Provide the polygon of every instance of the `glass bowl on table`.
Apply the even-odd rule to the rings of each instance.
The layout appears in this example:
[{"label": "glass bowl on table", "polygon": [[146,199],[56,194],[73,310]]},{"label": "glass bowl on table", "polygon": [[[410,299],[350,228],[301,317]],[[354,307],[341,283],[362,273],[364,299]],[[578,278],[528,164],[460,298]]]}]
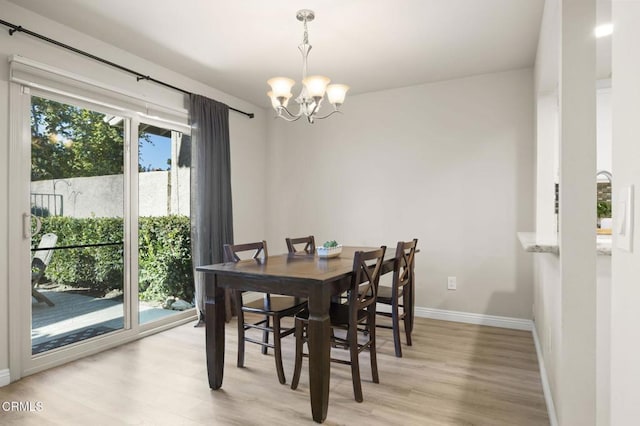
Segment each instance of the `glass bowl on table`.
[{"label": "glass bowl on table", "polygon": [[340,255],[342,251],[342,245],[335,245],[337,246],[328,247],[322,246],[316,247],[316,251],[318,255],[318,257],[323,258],[332,258],[336,257]]}]

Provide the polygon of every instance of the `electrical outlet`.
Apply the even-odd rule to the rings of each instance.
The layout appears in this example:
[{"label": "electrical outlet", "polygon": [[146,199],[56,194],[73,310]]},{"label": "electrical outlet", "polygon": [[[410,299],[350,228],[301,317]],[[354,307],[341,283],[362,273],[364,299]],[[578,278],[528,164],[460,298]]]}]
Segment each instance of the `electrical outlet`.
[{"label": "electrical outlet", "polygon": [[448,290],[456,290],[457,287],[456,278],[455,276],[449,276],[447,282],[447,286]]}]

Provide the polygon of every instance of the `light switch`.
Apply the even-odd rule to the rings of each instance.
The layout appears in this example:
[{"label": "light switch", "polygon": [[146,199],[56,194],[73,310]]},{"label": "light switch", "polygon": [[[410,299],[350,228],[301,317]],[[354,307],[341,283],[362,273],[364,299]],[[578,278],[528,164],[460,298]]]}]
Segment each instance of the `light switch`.
[{"label": "light switch", "polygon": [[631,252],[633,251],[633,247],[632,243],[633,239],[634,191],[633,185],[622,187],[618,193],[618,199],[615,206],[616,214],[615,212],[616,220],[615,233],[614,237],[616,241],[616,246],[620,249]]}]

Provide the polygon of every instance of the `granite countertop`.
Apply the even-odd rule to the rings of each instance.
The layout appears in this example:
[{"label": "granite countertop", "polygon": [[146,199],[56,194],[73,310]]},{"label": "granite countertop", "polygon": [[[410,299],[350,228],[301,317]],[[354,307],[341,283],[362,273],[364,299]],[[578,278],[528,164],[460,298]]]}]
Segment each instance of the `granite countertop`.
[{"label": "granite countertop", "polygon": [[[558,255],[559,253],[559,246],[557,236],[540,236],[533,232],[518,232],[517,235],[525,251],[536,253],[550,253]],[[612,241],[610,236],[597,236],[596,249],[598,255],[611,256]]]}]

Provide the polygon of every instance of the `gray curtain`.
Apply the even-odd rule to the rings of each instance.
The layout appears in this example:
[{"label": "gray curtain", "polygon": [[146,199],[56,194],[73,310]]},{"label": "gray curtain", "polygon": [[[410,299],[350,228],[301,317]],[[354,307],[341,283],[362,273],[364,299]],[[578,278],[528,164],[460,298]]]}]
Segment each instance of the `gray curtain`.
[{"label": "gray curtain", "polygon": [[195,271],[195,267],[208,264],[221,263],[223,259],[223,244],[233,243],[232,197],[231,192],[229,127],[228,121],[229,109],[227,105],[199,95],[190,94],[191,150],[192,159],[191,180],[191,224],[192,258],[194,270],[196,306],[202,320],[205,306],[204,278],[201,273]]}]

